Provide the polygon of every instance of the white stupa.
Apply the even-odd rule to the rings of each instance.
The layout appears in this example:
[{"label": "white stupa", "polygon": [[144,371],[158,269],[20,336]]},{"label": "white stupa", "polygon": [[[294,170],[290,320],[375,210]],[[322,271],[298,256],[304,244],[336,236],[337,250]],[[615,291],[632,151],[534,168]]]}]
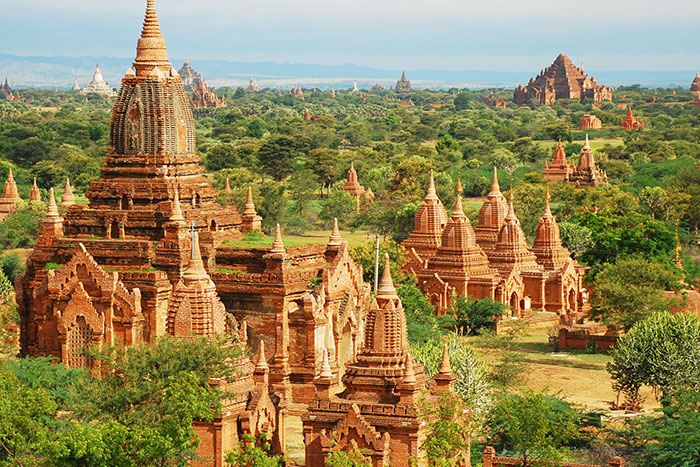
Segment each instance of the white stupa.
[{"label": "white stupa", "polygon": [[246,88],[247,91],[260,91],[260,89],[254,77],[255,76],[251,76],[249,84]]},{"label": "white stupa", "polygon": [[104,79],[100,70],[99,65],[97,65],[92,81],[81,91],[85,94],[90,93],[94,93],[102,95],[109,97],[113,97],[117,94],[115,92]]},{"label": "white stupa", "polygon": [[77,78],[75,78],[71,90],[74,91],[79,91],[80,89],[80,87]]},{"label": "white stupa", "polygon": [[358,93],[359,91],[356,80],[353,80],[353,89],[352,87],[351,93]]}]

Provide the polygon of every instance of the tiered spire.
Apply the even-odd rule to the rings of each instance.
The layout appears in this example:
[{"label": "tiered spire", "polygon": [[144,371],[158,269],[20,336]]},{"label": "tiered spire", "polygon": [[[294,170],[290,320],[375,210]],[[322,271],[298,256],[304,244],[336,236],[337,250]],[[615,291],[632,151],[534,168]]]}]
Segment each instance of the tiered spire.
[{"label": "tiered spire", "polygon": [[66,184],[61,199],[61,207],[68,207],[75,204],[75,197],[70,183],[70,179],[66,178]]},{"label": "tiered spire", "polygon": [[244,208],[243,214],[241,218],[242,222],[240,229],[243,232],[249,232],[261,229],[262,217],[257,214],[253,199],[252,188],[248,186],[247,199]]},{"label": "tiered spire", "polygon": [[13,174],[12,168],[10,167],[8,174],[7,180],[6,180],[3,192],[2,199],[8,202],[17,202],[21,200],[21,197],[19,196],[17,186]]},{"label": "tiered spire", "polygon": [[170,221],[185,221],[179,200],[179,191],[177,188],[175,191],[172,207],[172,210],[170,218]]},{"label": "tiered spire", "polygon": [[276,226],[276,231],[275,238],[273,242],[271,250],[268,252],[276,254],[282,254],[287,253],[282,239],[281,228],[279,222]]},{"label": "tiered spire", "polygon": [[191,255],[187,267],[182,276],[182,282],[188,287],[197,287],[199,288],[206,287],[210,281],[209,276],[205,269],[200,250],[198,233],[194,231],[194,227],[193,225],[191,245]]},{"label": "tiered spire", "polygon": [[[226,193],[231,193],[232,191],[230,183],[229,177],[226,177],[225,186],[224,188]],[[250,188],[249,189],[250,191]]]},{"label": "tiered spire", "polygon": [[[42,222],[42,227],[43,237],[48,238],[59,238],[63,236],[63,219],[59,216],[58,207],[56,203],[53,188],[50,188],[48,198],[48,206],[47,213]],[[37,241],[43,241],[42,237]]]},{"label": "tiered spire", "polygon": [[34,177],[33,181],[33,185],[31,189],[30,196],[30,201],[41,201],[41,194],[38,186],[36,181],[36,177]]},{"label": "tiered spire", "polygon": [[487,252],[491,265],[499,270],[502,277],[508,277],[511,271],[517,268],[520,272],[525,271],[538,271],[540,268],[536,261],[535,255],[531,252],[527,246],[525,235],[521,227],[520,222],[515,213],[513,203],[513,193],[511,189],[509,208],[502,227],[499,233],[497,242],[493,251]]},{"label": "tiered spire", "polygon": [[503,224],[506,215],[508,211],[508,204],[500,189],[496,167],[494,167],[491,189],[479,211],[479,216],[477,225],[475,229],[477,244],[487,252],[493,249],[497,240],[498,234]]},{"label": "tiered spire", "polygon": [[154,67],[159,67],[161,72],[169,72],[171,67],[167,55],[166,43],[161,32],[157,16],[155,5],[155,0],[147,0],[147,7],[141,36],[138,41],[137,46],[137,54],[134,62],[134,66],[137,76],[148,76],[153,71]]},{"label": "tiered spire", "polygon": [[333,229],[327,245],[330,246],[338,246],[342,244],[342,238],[339,229],[338,221],[337,218],[334,218],[333,227]]},{"label": "tiered spire", "polygon": [[561,270],[570,260],[570,252],[562,245],[559,227],[551,211],[550,203],[551,195],[548,184],[546,191],[545,198],[545,209],[537,227],[532,249],[533,253],[536,255],[537,261],[546,271]]}]

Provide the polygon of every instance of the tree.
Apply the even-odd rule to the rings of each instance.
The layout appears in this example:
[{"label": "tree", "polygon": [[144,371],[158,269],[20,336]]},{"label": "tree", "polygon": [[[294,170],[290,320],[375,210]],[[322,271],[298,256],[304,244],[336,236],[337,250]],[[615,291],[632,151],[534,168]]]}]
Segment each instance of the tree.
[{"label": "tree", "polygon": [[606,365],[613,381],[613,387],[616,391],[624,393],[628,401],[634,403],[639,400],[639,389],[645,384],[653,388],[662,397],[671,395],[676,389],[700,387],[700,318],[689,313],[680,313],[673,315],[667,312],[661,312],[652,315],[638,323],[625,334],[619,338],[617,347],[611,350],[613,361]]},{"label": "tree", "polygon": [[439,397],[437,401],[422,399],[419,403],[421,417],[426,424],[426,437],[420,448],[425,452],[429,465],[434,466],[445,467],[470,465],[471,449],[471,442],[475,434],[475,423],[469,406],[465,401],[455,394],[448,392]]},{"label": "tree", "polygon": [[258,158],[260,161],[262,170],[276,180],[281,181],[293,171],[295,160],[305,154],[310,149],[308,138],[298,136],[294,137],[283,135],[278,135],[270,138],[262,145],[258,151]]},{"label": "tree", "polygon": [[650,212],[652,219],[656,218],[656,214],[664,208],[669,200],[668,195],[664,189],[660,187],[651,187],[647,186],[641,191],[639,198],[641,202]]},{"label": "tree", "polygon": [[270,445],[264,435],[257,441],[253,436],[243,433],[242,440],[237,449],[227,454],[226,461],[230,467],[276,467],[284,465],[284,460],[283,456],[274,456],[269,454],[270,449]]},{"label": "tree", "polygon": [[308,153],[307,164],[316,175],[321,183],[321,192],[326,187],[330,192],[330,187],[335,179],[339,176],[342,164],[337,150],[326,148],[315,148]]},{"label": "tree", "polygon": [[628,259],[619,259],[616,263],[606,265],[599,274],[595,277],[590,301],[591,307],[589,317],[602,322],[629,330],[634,324],[652,314],[661,311],[666,311],[672,306],[678,304],[677,299],[667,297],[664,291],[680,289],[678,274],[663,264],[642,259],[632,258]]},{"label": "tree", "polygon": [[358,202],[356,198],[351,195],[341,188],[338,188],[333,190],[329,196],[327,197],[319,214],[319,217],[326,222],[332,222],[334,218],[338,219],[340,224],[344,226],[348,224],[349,219],[356,210]]},{"label": "tree", "polygon": [[581,416],[570,404],[555,397],[530,391],[522,394],[507,395],[495,406],[489,424],[491,440],[495,446],[504,450],[517,453],[523,465],[530,465],[532,461],[543,462],[558,460],[562,458],[562,449],[576,438],[578,433],[578,426]]},{"label": "tree", "polygon": [[559,223],[560,232],[560,236],[563,246],[567,248],[571,254],[573,258],[578,258],[594,246],[593,235],[591,230],[584,226],[570,222]]},{"label": "tree", "polygon": [[461,334],[477,334],[484,328],[490,329],[494,328],[501,316],[505,314],[507,306],[491,299],[476,299],[459,295],[451,303],[448,313],[454,316],[456,329]]}]

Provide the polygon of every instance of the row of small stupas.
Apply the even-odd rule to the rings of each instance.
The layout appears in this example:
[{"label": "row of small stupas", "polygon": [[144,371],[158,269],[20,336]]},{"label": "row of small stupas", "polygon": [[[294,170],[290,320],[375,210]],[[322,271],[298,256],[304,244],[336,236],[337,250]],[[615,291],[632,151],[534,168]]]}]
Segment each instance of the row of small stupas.
[{"label": "row of small stupas", "polygon": [[402,243],[409,253],[409,263],[404,268],[418,278],[418,286],[440,313],[445,313],[457,295],[474,297],[478,299],[489,298],[511,306],[513,316],[524,317],[530,309],[557,313],[563,323],[575,320],[582,297],[582,279],[585,271],[570,255],[569,251],[562,245],[556,220],[550,210],[548,189],[545,210],[540,220],[532,248],[527,246],[526,239],[514,210],[512,199],[508,203],[500,190],[495,168],[491,190],[480,209],[478,222],[475,229],[464,213],[460,193],[450,218],[436,193],[433,177],[431,173],[427,195],[417,210],[413,233]]},{"label": "row of small stupas", "polygon": [[562,181],[573,184],[577,187],[596,187],[602,184],[608,184],[607,173],[599,168],[596,164],[595,157],[589,141],[588,135],[586,135],[584,146],[581,150],[578,161],[576,165],[568,163],[566,154],[562,146],[561,141],[559,141],[554,153],[551,163],[545,162],[543,173],[543,178],[556,183]]},{"label": "row of small stupas", "polygon": [[[9,216],[16,211],[18,205],[22,200],[19,194],[17,186],[13,174],[12,169],[10,168],[0,201],[0,221],[4,221]],[[75,204],[75,199],[70,182],[67,178],[66,183],[61,200],[61,207],[68,207]],[[35,178],[30,193],[29,202],[36,201],[41,202],[41,194]]]},{"label": "row of small stupas", "polygon": [[[111,113],[109,150],[99,181],[91,183],[86,195],[89,204],[72,204],[61,218],[52,189],[35,248],[28,259],[26,274],[16,282],[22,356],[53,356],[71,367],[93,367],[95,363],[82,351],[87,347],[147,344],[166,333],[177,338],[227,336],[231,345],[243,345],[258,353],[255,365],[246,356],[237,361],[238,375],[230,380],[211,381],[236,395],[225,401],[212,422],[196,422],[203,465],[223,466],[225,453],[238,446],[242,433],[269,435],[275,453],[286,453],[288,427],[304,425],[307,465],[323,465],[329,452],[354,446],[369,451],[375,465],[407,465],[409,457],[417,457],[425,434],[413,402],[428,382],[422,366],[414,363],[408,351],[406,323],[402,307],[393,285],[387,262],[376,298],[371,296],[371,287],[363,281],[362,267],[354,263],[335,223],[328,243],[286,248],[279,226],[271,247],[237,248],[226,245],[261,226],[250,188],[242,216],[235,207],[218,205],[216,191],[204,175],[201,160],[195,151],[195,128],[191,107],[181,80],[168,59],[153,0],[148,0],[144,24],[133,66],[126,70]],[[431,383],[434,394],[449,389],[454,378],[445,352],[441,369]]]},{"label": "row of small stupas", "polygon": [[612,89],[606,86],[597,84],[594,78],[585,73],[583,69],[575,66],[568,56],[560,54],[550,66],[543,70],[525,86],[519,85],[514,92],[514,102],[518,105],[524,105],[533,99],[543,105],[550,105],[561,99],[576,99],[580,101],[591,98],[596,104],[606,100],[612,101]]}]

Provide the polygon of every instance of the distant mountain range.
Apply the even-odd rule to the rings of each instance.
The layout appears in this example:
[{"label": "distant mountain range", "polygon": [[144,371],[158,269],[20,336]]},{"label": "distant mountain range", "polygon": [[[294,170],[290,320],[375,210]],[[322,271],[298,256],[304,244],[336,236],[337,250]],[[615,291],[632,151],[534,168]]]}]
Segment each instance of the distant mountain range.
[{"label": "distant mountain range", "polygon": [[[360,88],[368,88],[377,83],[387,88],[395,83],[403,70],[387,70],[350,64],[336,65],[260,62],[242,62],[219,60],[201,60],[191,57],[190,62],[193,68],[202,74],[208,84],[214,86],[246,86],[251,75],[255,77],[260,87],[285,88],[300,84],[304,87],[318,87],[322,89],[339,89],[350,88],[356,79]],[[7,77],[13,87],[55,87],[68,90],[76,77],[82,88],[91,80],[95,67],[99,63],[104,78],[116,88],[133,59],[108,57],[30,57],[0,54],[0,79]],[[424,69],[420,70],[409,70],[405,72],[415,88],[486,88],[490,87],[513,88],[521,83],[525,84],[539,70],[504,72],[500,71],[476,70],[453,71]],[[644,87],[688,87],[696,71],[590,71],[599,84],[614,86],[638,84]],[[171,58],[172,63],[179,69],[185,58]]]}]

